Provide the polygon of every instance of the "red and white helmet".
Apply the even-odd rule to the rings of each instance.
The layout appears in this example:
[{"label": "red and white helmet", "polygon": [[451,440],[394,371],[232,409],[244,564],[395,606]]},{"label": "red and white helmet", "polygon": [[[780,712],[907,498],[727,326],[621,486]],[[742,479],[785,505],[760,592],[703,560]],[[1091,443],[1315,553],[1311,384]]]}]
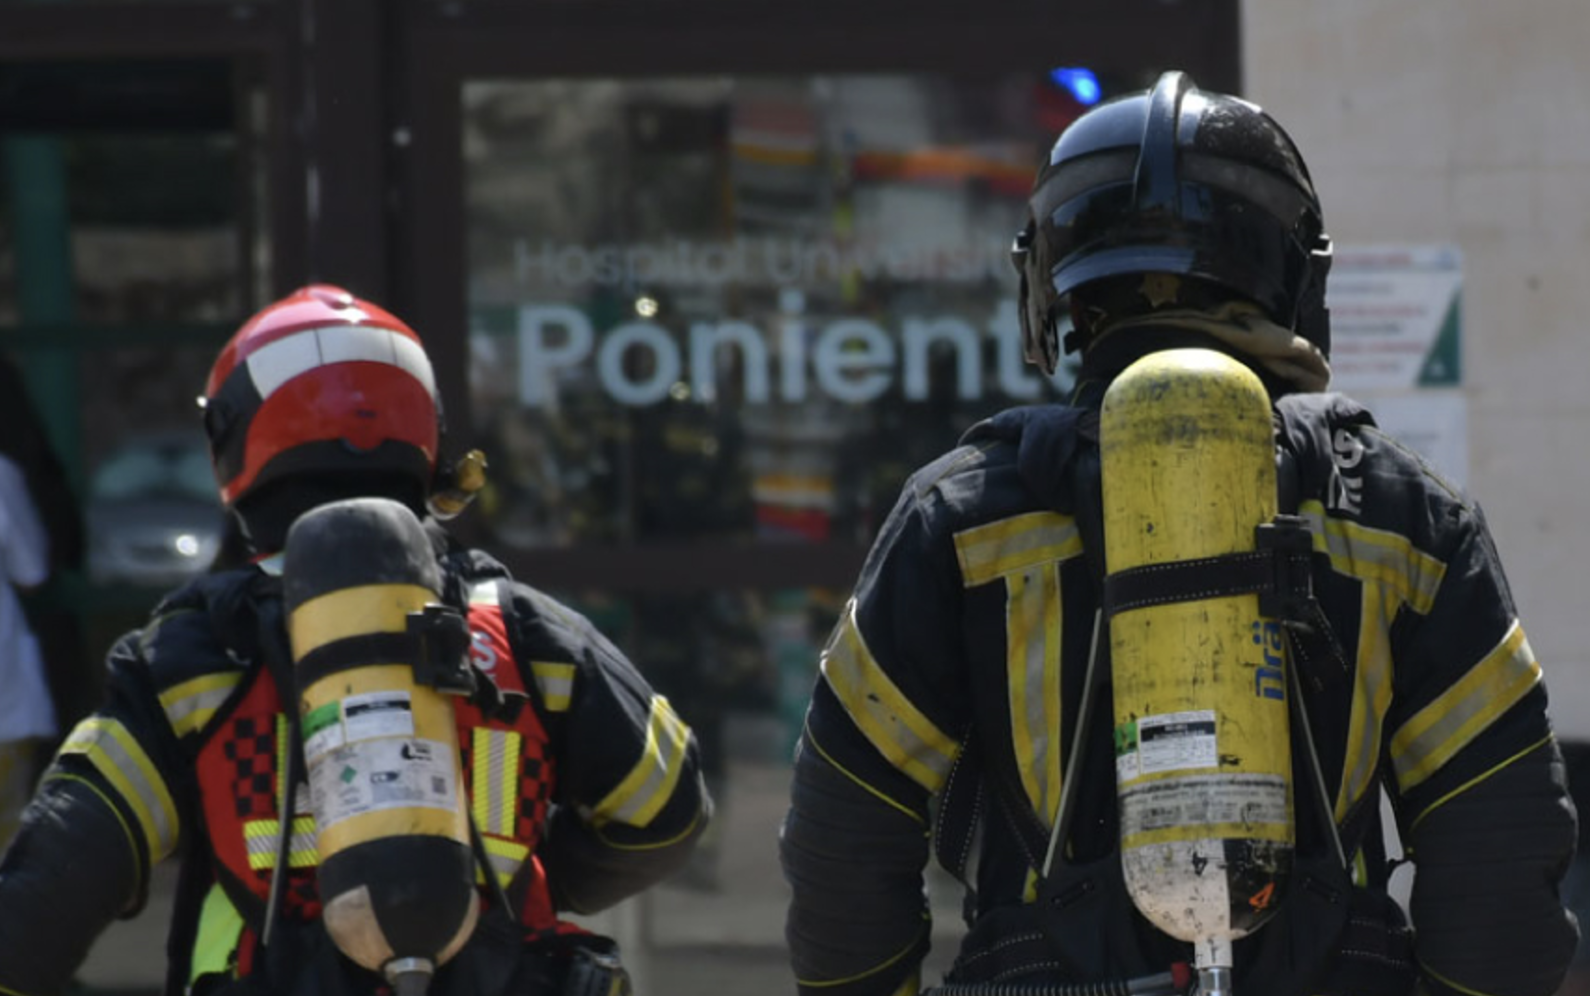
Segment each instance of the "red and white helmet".
[{"label": "red and white helmet", "polygon": [[395,478],[417,486],[420,499],[429,491],[438,458],[440,429],[438,396],[432,368],[418,335],[409,326],[385,310],[333,285],[309,285],[258,312],[231,338],[212,367],[203,397],[204,423],[222,502],[230,508],[284,477],[311,479],[328,475],[371,475],[372,480]]}]

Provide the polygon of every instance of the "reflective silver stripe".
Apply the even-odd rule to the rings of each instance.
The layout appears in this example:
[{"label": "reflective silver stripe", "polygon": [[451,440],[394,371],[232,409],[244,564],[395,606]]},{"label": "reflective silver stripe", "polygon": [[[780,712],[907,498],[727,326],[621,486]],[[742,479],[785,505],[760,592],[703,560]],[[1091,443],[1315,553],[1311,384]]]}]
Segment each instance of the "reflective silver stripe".
[{"label": "reflective silver stripe", "polygon": [[573,664],[531,661],[531,671],[544,705],[549,712],[566,712],[570,706],[575,682],[576,668]]},{"label": "reflective silver stripe", "polygon": [[[250,867],[256,870],[275,868],[280,823],[272,818],[247,821],[244,825],[245,847]],[[319,863],[316,822],[312,816],[298,816],[293,819],[293,831],[289,851],[289,864],[291,868],[315,867]]]},{"label": "reflective silver stripe", "polygon": [[1360,524],[1327,516],[1321,502],[1311,500],[1301,503],[1299,514],[1307,520],[1314,537],[1314,547],[1330,555],[1333,568],[1340,573],[1382,586],[1419,613],[1428,614],[1444,577],[1446,564],[1414,547],[1408,539],[1393,532],[1368,528]]},{"label": "reflective silver stripe", "polygon": [[[501,884],[507,886],[518,873],[528,856],[529,849],[524,845],[511,840],[501,839],[482,833],[482,842],[487,854],[488,861]],[[477,869],[477,881],[481,878]]]},{"label": "reflective silver stripe", "polygon": [[613,820],[635,827],[647,826],[671,795],[680,775],[689,735],[688,729],[678,717],[665,697],[654,694],[651,698],[646,738],[641,758],[619,786],[598,803],[594,810],[598,823]]},{"label": "reflective silver stripe", "polygon": [[224,672],[202,676],[179,684],[161,693],[159,699],[173,731],[180,737],[196,732],[204,727],[237,686],[241,676],[239,672]]},{"label": "reflective silver stripe", "polygon": [[495,578],[489,581],[479,582],[471,586],[468,600],[470,605],[490,605],[494,606],[500,603],[498,582]]},{"label": "reflective silver stripe", "polygon": [[1370,789],[1380,754],[1384,718],[1390,706],[1392,694],[1392,661],[1388,627],[1401,601],[1386,593],[1378,584],[1366,582],[1362,586],[1360,632],[1356,655],[1355,683],[1352,700],[1341,784],[1334,815],[1338,821],[1344,820],[1354,803]]},{"label": "reflective silver stripe", "polygon": [[1032,512],[958,532],[954,538],[964,586],[971,587],[1041,564],[1065,560],[1080,555],[1082,551],[1080,534],[1072,518],[1052,512]]},{"label": "reflective silver stripe", "polygon": [[168,788],[158,770],[128,729],[117,719],[92,717],[79,723],[62,746],[59,753],[81,755],[101,774],[133,811],[141,827],[150,852],[150,863],[159,861],[174,852],[178,842],[179,824],[175,806]]},{"label": "reflective silver stripe", "polygon": [[1543,672],[1516,617],[1502,639],[1488,654],[1440,696],[1418,712],[1392,736],[1391,755],[1400,788],[1407,790],[1426,780],[1539,683]]},{"label": "reflective silver stripe", "polygon": [[1007,681],[1013,740],[1023,786],[1038,815],[1047,822],[1057,810],[1061,780],[1061,690],[1060,669],[1062,621],[1058,568],[1052,563],[1007,576]]},{"label": "reflective silver stripe", "polygon": [[872,655],[858,627],[855,616],[856,604],[852,598],[821,657],[820,668],[824,678],[862,734],[899,770],[930,791],[936,791],[946,779],[959,748],[955,740],[946,735],[899,690]]},{"label": "reflective silver stripe", "polygon": [[1062,771],[1060,662],[1062,627],[1060,582],[1057,565],[1083,554],[1080,531],[1071,517],[1046,511],[1022,514],[957,533],[954,538],[964,586],[972,587],[1003,578],[1006,586],[1007,684],[1013,739],[1024,789],[1040,816],[1048,819],[1057,807]]},{"label": "reflective silver stripe", "polygon": [[1328,554],[1334,571],[1360,581],[1363,588],[1354,692],[1340,789],[1336,802],[1336,818],[1341,820],[1359,798],[1371,788],[1382,744],[1382,723],[1391,703],[1392,671],[1389,628],[1402,604],[1423,615],[1430,611],[1446,572],[1446,563],[1417,549],[1406,537],[1327,515],[1321,502],[1311,499],[1300,504],[1299,514],[1306,519],[1313,534],[1314,549]]},{"label": "reflective silver stripe", "polygon": [[477,727],[472,733],[471,764],[472,813],[481,832],[510,837],[514,834],[518,795],[519,767],[521,749],[521,735],[514,731],[500,731]]},{"label": "reflective silver stripe", "polygon": [[294,377],[323,365],[355,361],[384,363],[402,369],[418,380],[432,397],[437,396],[434,375],[421,346],[411,338],[389,329],[364,326],[339,325],[307,329],[276,340],[254,351],[245,360],[249,376],[263,401]]}]

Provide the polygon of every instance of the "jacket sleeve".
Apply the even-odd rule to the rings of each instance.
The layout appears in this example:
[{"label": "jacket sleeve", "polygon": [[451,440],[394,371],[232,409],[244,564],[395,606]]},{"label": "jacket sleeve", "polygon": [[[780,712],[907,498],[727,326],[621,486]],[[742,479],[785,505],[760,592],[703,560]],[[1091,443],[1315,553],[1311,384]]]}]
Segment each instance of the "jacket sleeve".
[{"label": "jacket sleeve", "polygon": [[929,800],[944,784],[969,716],[961,688],[958,570],[949,538],[933,530],[930,495],[919,495],[920,480],[911,481],[873,546],[854,592],[824,650],[795,763],[790,807],[780,835],[781,865],[792,892],[785,933],[799,989],[804,996],[886,996],[917,991],[921,960],[928,950],[931,924],[922,875],[929,856]]},{"label": "jacket sleeve", "polygon": [[81,722],[69,735],[24,814],[22,829],[0,865],[0,992],[28,996],[52,996],[64,992],[98,936],[116,917],[133,915],[142,907],[152,866],[176,850],[181,830],[178,807],[171,785],[178,749],[141,663],[138,633],[122,639],[110,654],[107,699],[98,711]]},{"label": "jacket sleeve", "polygon": [[514,597],[521,647],[549,718],[558,772],[553,811],[539,853],[557,908],[583,914],[598,912],[662,880],[684,864],[711,816],[712,803],[702,780],[695,736],[664,697],[654,692],[631,662],[584,617],[541,593],[517,584]]},{"label": "jacket sleeve", "polygon": [[1558,893],[1576,842],[1575,814],[1567,793],[1561,757],[1550,728],[1542,669],[1526,638],[1480,511],[1459,503],[1439,525],[1448,539],[1439,545],[1443,569],[1426,613],[1405,613],[1391,632],[1398,673],[1387,725],[1400,831],[1416,868],[1411,902],[1417,954],[1426,989],[1439,996],[1547,996],[1557,990],[1577,942],[1577,924]]}]

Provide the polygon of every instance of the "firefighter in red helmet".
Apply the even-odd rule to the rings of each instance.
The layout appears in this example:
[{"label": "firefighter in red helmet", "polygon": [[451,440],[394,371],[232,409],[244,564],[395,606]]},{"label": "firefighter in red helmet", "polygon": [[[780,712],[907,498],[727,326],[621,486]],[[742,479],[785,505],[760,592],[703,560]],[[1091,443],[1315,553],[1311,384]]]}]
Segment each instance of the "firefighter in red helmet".
[{"label": "firefighter in red helmet", "polygon": [[[369,558],[417,571],[435,591],[425,614],[457,621],[457,642],[368,633],[345,644],[379,647],[374,659],[407,662],[404,647],[418,647],[412,698],[389,715],[407,723],[402,756],[456,757],[458,813],[474,891],[467,926],[427,970],[432,996],[628,992],[614,942],[566,921],[563,912],[594,913],[654,884],[684,863],[711,814],[693,734],[629,661],[582,616],[519,580],[488,554],[456,543],[441,524],[478,486],[479,463],[442,460],[443,422],[434,376],[419,335],[396,316],[335,286],[305,287],[256,314],[226,343],[212,369],[200,404],[220,493],[247,544],[245,564],[213,570],[164,597],[146,626],[119,639],[108,655],[108,693],[100,708],[74,730],[43,780],[0,870],[0,992],[44,996],[63,992],[101,930],[144,906],[153,865],[175,858],[182,868],[170,929],[168,993],[351,996],[388,992],[402,973],[361,963],[324,922],[326,823],[379,819],[382,803],[365,796],[362,811],[327,809],[321,784],[299,785],[328,735],[301,716],[290,655],[300,659],[291,592],[322,580],[294,575],[295,544],[306,523],[342,509],[412,525],[413,544]],[[418,740],[419,696],[444,692],[446,737]],[[387,867],[399,893],[427,869]],[[364,565],[330,563],[323,574],[356,577]],[[338,735],[356,747],[346,702]]]}]

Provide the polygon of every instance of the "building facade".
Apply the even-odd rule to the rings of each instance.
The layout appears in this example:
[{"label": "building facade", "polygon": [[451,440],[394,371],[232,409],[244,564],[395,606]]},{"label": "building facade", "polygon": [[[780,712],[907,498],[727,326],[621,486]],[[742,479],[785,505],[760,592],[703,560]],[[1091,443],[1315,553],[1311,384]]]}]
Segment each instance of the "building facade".
[{"label": "building facade", "polygon": [[1306,153],[1325,204],[1327,224],[1341,246],[1434,245],[1457,247],[1462,257],[1463,369],[1461,393],[1467,402],[1468,486],[1489,517],[1530,637],[1551,685],[1554,723],[1565,738],[1590,740],[1590,622],[1583,595],[1590,587],[1590,470],[1583,459],[1590,422],[1578,368],[1586,350],[1582,271],[1590,254],[1590,105],[1581,96],[1590,88],[1590,67],[1580,55],[1590,43],[1590,14],[1575,0],[1530,0],[1504,9],[1473,0],[1439,6],[1356,0],[1326,5],[1270,0],[1243,4],[1244,92],[1284,120]]}]

